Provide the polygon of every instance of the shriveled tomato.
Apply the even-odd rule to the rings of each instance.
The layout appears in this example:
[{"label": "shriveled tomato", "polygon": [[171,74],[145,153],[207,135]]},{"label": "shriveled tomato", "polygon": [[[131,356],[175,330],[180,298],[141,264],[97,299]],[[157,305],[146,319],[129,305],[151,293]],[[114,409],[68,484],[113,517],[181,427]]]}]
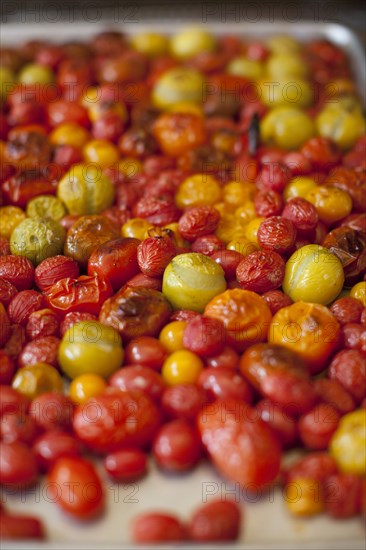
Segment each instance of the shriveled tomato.
[{"label": "shriveled tomato", "polygon": [[96,276],[82,276],[76,279],[70,278],[61,279],[56,283],[47,289],[45,293],[48,304],[52,309],[61,314],[65,314],[78,311],[98,315],[103,303],[112,295],[113,291],[109,282]]}]

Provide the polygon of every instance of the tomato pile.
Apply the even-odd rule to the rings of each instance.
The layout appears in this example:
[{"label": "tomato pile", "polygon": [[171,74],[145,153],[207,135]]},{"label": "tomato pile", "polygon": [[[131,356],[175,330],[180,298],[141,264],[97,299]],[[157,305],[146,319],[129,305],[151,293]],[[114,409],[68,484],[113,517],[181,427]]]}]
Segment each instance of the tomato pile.
[{"label": "tomato pile", "polygon": [[[129,37],[117,32],[103,32],[86,43],[72,42],[60,45],[37,40],[1,51],[0,218],[0,477],[3,490],[32,486],[45,474],[56,503],[65,513],[83,521],[100,515],[105,505],[103,482],[91,454],[112,482],[135,481],[148,473],[148,453],[162,471],[177,473],[193,469],[201,460],[210,460],[223,477],[248,489],[262,490],[280,479],[289,513],[306,517],[324,512],[337,519],[365,514],[366,384],[366,163],[365,121],[345,53],[324,39],[301,44],[289,36],[275,36],[262,43],[190,28],[170,37],[148,32]],[[236,502],[217,500],[196,509],[188,523],[157,510],[138,516],[132,526],[131,539],[141,543],[189,540],[205,542],[236,539],[240,532],[240,510]],[[46,530],[37,518],[13,514],[4,507],[0,512],[1,538],[44,538]],[[285,469],[280,466],[285,450],[301,448],[303,457]]]}]

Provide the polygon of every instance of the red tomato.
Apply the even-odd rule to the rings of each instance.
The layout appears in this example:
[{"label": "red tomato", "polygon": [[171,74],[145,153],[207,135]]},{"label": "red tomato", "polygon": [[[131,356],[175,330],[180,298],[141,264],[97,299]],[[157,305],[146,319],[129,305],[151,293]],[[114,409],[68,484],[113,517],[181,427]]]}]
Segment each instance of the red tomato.
[{"label": "red tomato", "polygon": [[22,256],[8,255],[0,256],[0,277],[4,279],[16,287],[18,291],[28,289],[32,286],[34,275],[34,268],[32,263],[26,258]]},{"label": "red tomato", "polygon": [[277,404],[272,402],[268,399],[263,399],[256,404],[256,410],[258,410],[263,421],[268,423],[284,447],[291,447],[296,442],[298,433],[297,430],[296,420],[286,413],[286,409]]},{"label": "red tomato", "polygon": [[317,450],[326,450],[333,434],[337,428],[341,416],[335,407],[327,403],[320,403],[313,408],[313,409],[302,416],[299,420],[298,426],[299,430],[299,434],[302,441],[307,448]]},{"label": "red tomato", "polygon": [[195,511],[190,521],[188,529],[190,538],[195,541],[203,543],[209,542],[228,541],[236,540],[238,538],[240,529],[241,513],[238,505],[234,501],[215,501],[204,504],[199,509]]},{"label": "red tomato", "polygon": [[12,443],[15,441],[19,441],[27,445],[31,445],[38,432],[38,428],[33,418],[29,415],[23,413],[19,414],[6,414],[1,417],[0,424],[0,433],[2,440],[6,443]]},{"label": "red tomato", "polygon": [[78,406],[74,414],[73,425],[74,431],[81,441],[93,450],[104,453],[110,452],[120,448],[134,445],[141,447],[150,444],[157,431],[160,421],[158,409],[150,398],[138,391],[122,391],[115,388],[107,388],[104,393],[89,399],[85,404]]},{"label": "red tomato", "polygon": [[126,448],[109,454],[105,457],[104,464],[105,470],[112,479],[117,482],[133,482],[145,475],[147,468],[147,456],[144,452],[137,448]]},{"label": "red tomato", "polygon": [[20,540],[18,539],[31,540],[35,539],[37,540],[46,539],[42,522],[37,518],[31,516],[19,515],[12,515],[1,513],[0,516],[0,539],[3,540]]},{"label": "red tomato", "polygon": [[38,292],[34,290],[23,290],[16,295],[13,299],[9,305],[8,310],[9,317],[12,323],[17,324],[24,326],[27,324],[30,314],[38,310],[43,308],[45,304],[43,295]]},{"label": "red tomato", "polygon": [[35,441],[32,448],[36,458],[37,464],[41,471],[48,471],[59,458],[67,456],[79,456],[81,451],[81,446],[77,439],[69,433],[58,429],[52,429],[39,436]]},{"label": "red tomato", "polygon": [[196,315],[195,317],[187,321],[183,336],[183,343],[185,348],[201,356],[209,356],[216,355],[222,352],[225,346],[226,336],[224,324],[220,320],[199,315]]},{"label": "red tomato", "polygon": [[58,350],[60,343],[60,339],[54,336],[46,336],[38,338],[27,343],[23,348],[18,359],[18,364],[22,367],[32,365],[39,362],[43,362],[56,367],[58,366]]},{"label": "red tomato", "polygon": [[113,291],[109,282],[96,276],[81,276],[76,279],[69,278],[62,279],[46,290],[46,298],[50,307],[59,313],[64,314],[75,311],[90,313],[94,315],[98,315],[103,303],[112,295]]},{"label": "red tomato", "polygon": [[87,520],[97,515],[103,510],[104,504],[104,493],[102,483],[92,463],[82,458],[74,456],[65,456],[59,458],[54,464],[47,477],[47,481],[49,484],[49,493],[61,509],[79,520]]},{"label": "red tomato", "polygon": [[330,476],[337,472],[337,465],[333,457],[326,452],[319,451],[317,452],[311,452],[298,460],[283,472],[285,484],[300,478],[308,478],[322,483]]},{"label": "red tomato", "polygon": [[46,392],[33,399],[29,409],[29,413],[39,427],[45,430],[57,429],[69,429],[71,426],[74,408],[73,404],[69,397],[56,392]]},{"label": "red tomato", "polygon": [[50,287],[55,284],[61,279],[68,278],[77,278],[79,275],[79,266],[72,258],[61,255],[57,255],[45,259],[35,268],[35,282],[40,290],[45,291]]},{"label": "red tomato", "polygon": [[145,513],[135,518],[132,525],[132,539],[134,543],[141,544],[146,544],[170,542],[178,542],[186,540],[186,533],[184,527],[177,518],[171,515],[156,512],[154,513]]},{"label": "red tomato", "polygon": [[341,519],[349,518],[357,515],[360,511],[360,497],[362,482],[361,478],[353,474],[335,473],[326,479],[324,490],[325,490],[325,507],[327,514],[334,518]]},{"label": "red tomato", "polygon": [[142,336],[131,341],[125,348],[125,363],[130,364],[140,364],[155,370],[160,370],[167,355],[167,353],[164,347],[157,338],[146,336]]},{"label": "red tomato", "polygon": [[193,422],[207,400],[206,392],[195,384],[176,384],[165,389],[162,399],[162,406],[164,414],[169,418],[173,419],[180,418]]},{"label": "red tomato", "polygon": [[0,350],[0,385],[6,385],[11,384],[14,375],[16,370],[16,366],[14,360],[7,354],[5,350]]},{"label": "red tomato", "polygon": [[21,487],[33,484],[36,480],[38,472],[35,457],[32,451],[23,443],[19,441],[15,441],[11,443],[6,443],[2,441],[0,444],[0,476],[1,484],[6,486]]},{"label": "red tomato", "polygon": [[222,475],[235,482],[239,482],[243,487],[259,487],[274,480],[278,474],[280,467],[281,451],[279,443],[273,432],[254,410],[240,400],[231,398],[224,400],[218,400],[211,404],[204,407],[198,417],[198,426],[204,445],[209,453],[214,464]]},{"label": "red tomato", "polygon": [[225,346],[222,352],[217,355],[210,356],[206,360],[208,367],[221,367],[230,369],[235,370],[239,368],[239,355],[233,348],[229,346]]},{"label": "red tomato", "polygon": [[221,367],[206,367],[201,373],[198,380],[198,385],[204,389],[207,395],[210,400],[232,398],[230,397],[241,399],[248,404],[252,402],[253,398],[253,393],[251,388],[245,379],[241,375],[240,373],[229,368]]},{"label": "red tomato", "polygon": [[88,275],[97,275],[101,278],[105,279],[110,282],[114,291],[118,290],[130,279],[139,273],[139,267],[137,261],[137,248],[140,243],[139,239],[127,238],[123,238],[108,241],[97,247],[88,260]]},{"label": "red tomato", "polygon": [[196,429],[191,426],[186,420],[178,419],[167,423],[161,427],[154,441],[153,450],[153,454],[158,466],[164,469],[177,472],[192,469],[200,459],[202,454],[202,448],[200,439]]},{"label": "red tomato", "polygon": [[139,365],[133,365],[131,366],[125,366],[114,373],[109,380],[109,385],[118,388],[123,391],[138,390],[145,394],[156,402],[160,401],[165,387],[165,383],[161,375],[152,369],[151,368]]},{"label": "red tomato", "polygon": [[0,385],[0,417],[5,414],[26,414],[28,410],[30,402],[28,398],[22,394],[11,387],[12,386]]}]

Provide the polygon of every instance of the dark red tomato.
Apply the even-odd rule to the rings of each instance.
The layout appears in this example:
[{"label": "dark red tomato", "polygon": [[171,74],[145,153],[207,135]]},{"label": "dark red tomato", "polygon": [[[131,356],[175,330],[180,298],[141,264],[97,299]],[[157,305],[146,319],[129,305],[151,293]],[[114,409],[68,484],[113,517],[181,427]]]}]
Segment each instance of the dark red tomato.
[{"label": "dark red tomato", "polygon": [[0,444],[0,474],[1,484],[11,487],[21,487],[33,484],[36,480],[38,472],[35,457],[33,453],[29,447],[19,441],[15,441],[11,443],[6,443],[2,441]]},{"label": "dark red tomato", "polygon": [[178,519],[171,515],[156,512],[154,513],[145,513],[135,518],[132,524],[132,539],[134,543],[141,544],[146,544],[172,542],[179,542],[183,541],[187,538],[185,529]]},{"label": "dark red tomato", "polygon": [[313,169],[326,171],[337,164],[340,159],[340,152],[335,144],[329,139],[322,137],[314,137],[307,141],[301,148],[301,152],[311,164]]},{"label": "dark red tomato", "polygon": [[16,366],[14,360],[7,354],[5,350],[0,349],[0,385],[10,385],[16,370]]},{"label": "dark red tomato", "polygon": [[286,408],[274,403],[268,399],[263,399],[256,404],[256,409],[259,413],[263,421],[268,423],[284,447],[287,448],[293,446],[297,439],[297,428],[295,419],[286,413]]},{"label": "dark red tomato", "polygon": [[95,315],[85,312],[77,312],[73,312],[67,313],[61,323],[60,328],[60,335],[63,336],[72,325],[81,321],[94,321],[98,319]]},{"label": "dark red tomato", "polygon": [[277,216],[281,213],[283,206],[283,200],[281,194],[273,190],[266,190],[262,191],[258,191],[254,198],[254,205],[258,216],[263,217]]},{"label": "dark red tomato", "polygon": [[134,365],[130,366],[125,366],[114,373],[109,380],[109,385],[121,389],[122,391],[137,390],[141,391],[156,402],[160,402],[165,387],[165,383],[161,375],[151,368],[140,365]]},{"label": "dark red tomato", "polygon": [[284,155],[282,160],[283,164],[290,169],[293,176],[301,175],[305,175],[310,173],[312,167],[310,162],[301,152],[292,151]]},{"label": "dark red tomato", "polygon": [[15,360],[17,359],[27,341],[26,339],[25,330],[21,325],[15,324],[10,327],[10,335],[4,347],[4,351],[12,358]]},{"label": "dark red tomato", "polygon": [[99,118],[93,122],[92,131],[93,138],[99,140],[107,140],[116,144],[123,131],[125,124],[122,118],[115,113],[111,112],[107,112]]},{"label": "dark red tomato", "polygon": [[8,118],[7,122],[12,126],[23,125],[44,124],[46,116],[45,106],[37,104],[30,101],[26,101],[23,103],[19,103],[11,107],[9,111]]},{"label": "dark red tomato", "polygon": [[0,347],[3,347],[8,341],[11,335],[11,327],[9,317],[5,308],[1,302],[0,305]]},{"label": "dark red tomato", "polygon": [[189,523],[188,530],[190,539],[201,543],[227,541],[231,541],[236,540],[239,536],[241,520],[241,514],[239,506],[233,501],[228,500],[220,501],[216,500],[205,504],[195,511]]},{"label": "dark red tomato", "polygon": [[323,483],[330,476],[337,472],[337,465],[333,457],[326,452],[311,452],[305,456],[300,458],[283,472],[285,484],[300,478],[308,478]]},{"label": "dark red tomato", "polygon": [[9,305],[8,310],[9,318],[13,324],[19,324],[23,326],[27,324],[30,314],[44,307],[45,303],[43,295],[38,292],[34,290],[23,290],[16,295],[13,299]]},{"label": "dark red tomato", "polygon": [[[0,237],[0,256],[12,255],[11,254],[10,249],[9,242],[5,237]],[[0,168],[0,178],[1,176],[1,166]],[[0,195],[0,201],[1,199],[1,193]]]},{"label": "dark red tomato", "polygon": [[276,252],[272,250],[261,250],[252,253],[242,258],[236,269],[236,277],[241,288],[259,293],[267,292],[276,289],[282,284],[285,272],[285,263],[282,257]]},{"label": "dark red tomato", "polygon": [[238,482],[244,487],[259,487],[271,482],[276,478],[280,470],[281,450],[280,445],[271,428],[259,418],[258,414],[245,403],[237,399],[229,399],[225,400],[218,400],[211,404],[205,406],[198,416],[198,426],[203,443],[211,457],[213,463],[222,475],[234,482]]},{"label": "dark red tomato", "polygon": [[362,484],[362,479],[356,475],[343,473],[335,473],[326,479],[324,488],[325,496],[325,510],[327,514],[336,519],[344,519],[353,517],[359,514],[360,510],[360,495]]},{"label": "dark red tomato", "polygon": [[61,509],[79,520],[87,520],[101,513],[104,507],[104,495],[103,486],[99,476],[95,468],[92,463],[82,458],[74,456],[65,456],[57,459],[46,478],[49,485],[49,492],[57,504]]},{"label": "dark red tomato", "polygon": [[19,367],[29,366],[39,362],[43,362],[56,367],[58,366],[58,350],[60,343],[60,339],[54,336],[47,336],[36,339],[30,342],[25,345],[20,354],[18,360]]},{"label": "dark red tomato", "polygon": [[322,378],[314,380],[313,384],[314,388],[320,400],[333,406],[339,413],[344,414],[353,411],[356,407],[354,400],[350,394],[338,380],[334,379],[329,379]]},{"label": "dark red tomato", "polygon": [[38,429],[36,424],[31,416],[23,413],[19,414],[6,414],[1,417],[0,426],[0,432],[2,440],[6,443],[11,443],[18,441],[30,446],[37,435]]},{"label": "dark red tomato", "polygon": [[315,206],[305,199],[301,197],[294,197],[286,202],[286,204],[282,212],[283,217],[291,221],[300,235],[306,235],[311,234],[318,224],[319,217]]},{"label": "dark red tomato", "polygon": [[79,103],[65,100],[51,102],[47,107],[48,113],[48,122],[51,127],[56,127],[64,123],[68,123],[72,122],[84,127],[88,128],[90,124],[88,113],[86,109]]},{"label": "dark red tomato", "polygon": [[61,255],[57,255],[45,259],[35,268],[35,282],[40,290],[45,291],[50,287],[55,284],[61,279],[68,278],[77,278],[79,275],[79,266],[72,258]]},{"label": "dark red tomato", "polygon": [[261,296],[266,302],[270,309],[273,316],[280,308],[291,305],[293,302],[290,297],[285,294],[280,290],[271,290],[265,293]]},{"label": "dark red tomato", "polygon": [[357,404],[364,398],[366,382],[366,364],[364,356],[357,350],[342,350],[335,355],[329,367],[328,374],[330,378],[338,380],[342,385],[352,396],[355,400]]},{"label": "dark red tomato", "polygon": [[183,419],[177,419],[163,425],[160,429],[155,438],[153,446],[153,455],[156,462],[161,469],[178,472],[192,469],[198,462],[202,455],[202,446],[198,432],[189,422]]},{"label": "dark red tomato", "polygon": [[8,281],[5,279],[1,278],[0,281],[0,302],[6,307],[7,307],[18,291],[16,287]]},{"label": "dark red tomato", "polygon": [[74,408],[73,404],[70,398],[60,393],[52,392],[47,392],[41,394],[32,401],[29,410],[29,414],[34,420],[39,427],[45,430],[57,429],[69,429],[71,426]]},{"label": "dark red tomato", "polygon": [[130,287],[144,287],[150,289],[161,291],[162,287],[162,279],[158,278],[150,277],[142,273],[139,273],[129,280],[126,284]]},{"label": "dark red tomato", "polygon": [[113,481],[120,482],[132,482],[141,478],[146,474],[148,465],[147,462],[147,454],[137,448],[126,448],[107,455],[104,460],[104,467],[109,476]]},{"label": "dark red tomato", "polygon": [[253,398],[253,393],[247,381],[237,371],[223,367],[206,367],[201,373],[198,380],[198,384],[206,393],[209,399],[213,401],[216,399],[237,398],[248,404],[252,402]]},{"label": "dark red tomato", "polygon": [[33,169],[22,171],[18,171],[3,183],[2,190],[5,203],[13,205],[25,209],[30,200],[40,195],[49,194],[53,195],[56,193],[57,185],[57,180],[44,175],[42,171],[37,171]]},{"label": "dark red tomato", "polygon": [[274,162],[271,158],[270,162],[264,164],[261,171],[256,180],[258,188],[262,191],[269,190],[275,191],[281,193],[286,186],[290,180],[291,175],[290,171],[287,167],[279,163],[277,159]]},{"label": "dark red tomato", "polygon": [[208,356],[216,355],[222,352],[224,348],[226,340],[226,336],[224,324],[220,320],[207,317],[202,315],[198,315],[187,322],[183,335],[183,344],[185,348],[203,357]]},{"label": "dark red tomato", "polygon": [[76,279],[72,278],[65,278],[60,280],[45,291],[46,298],[48,305],[58,313],[63,314],[76,311],[90,313],[94,315],[98,315],[103,303],[114,293],[109,282],[97,276],[81,276]]},{"label": "dark red tomato", "polygon": [[225,346],[222,352],[217,355],[209,356],[211,357],[206,358],[206,362],[209,367],[216,367],[214,368],[220,367],[235,370],[239,369],[239,355],[233,348],[229,346]]},{"label": "dark red tomato", "polygon": [[260,225],[258,229],[257,238],[259,245],[266,250],[273,250],[280,254],[288,253],[292,250],[296,240],[296,235],[297,233],[295,225],[288,219],[281,216],[272,216],[265,219]]},{"label": "dark red tomato", "polygon": [[193,242],[198,238],[215,232],[220,218],[219,212],[214,208],[210,206],[200,206],[198,207],[194,207],[185,212],[180,218],[178,224],[178,230],[182,237],[188,241]]},{"label": "dark red tomato", "polygon": [[166,267],[176,254],[177,251],[172,239],[168,235],[149,237],[139,244],[137,251],[137,255],[138,265],[143,274],[152,277],[158,277],[162,276]]},{"label": "dark red tomato", "polygon": [[225,245],[216,235],[212,234],[212,235],[208,234],[198,238],[192,243],[191,248],[192,252],[201,253],[205,255],[210,255],[215,252],[219,250],[225,249]]},{"label": "dark red tomato", "polygon": [[255,344],[246,350],[240,361],[240,368],[243,375],[261,395],[285,407],[294,416],[309,411],[315,403],[316,395],[308,374],[306,366],[297,354],[283,347],[271,344]]},{"label": "dark red tomato", "polygon": [[313,450],[323,450],[327,449],[332,436],[336,430],[341,416],[335,407],[327,403],[320,403],[307,413],[300,417],[298,424],[300,438],[306,447]]},{"label": "dark red tomato", "polygon": [[56,313],[49,309],[45,308],[34,312],[30,314],[26,327],[26,335],[28,339],[32,340],[40,337],[49,336],[57,336],[59,332],[59,325],[60,327],[59,319]]},{"label": "dark red tomato", "polygon": [[151,196],[141,198],[134,207],[133,212],[134,216],[145,219],[153,225],[162,226],[179,221],[180,214],[181,214],[178,208],[176,207],[172,198],[167,196],[163,196],[155,197]]},{"label": "dark red tomato", "polygon": [[178,384],[167,388],[164,391],[161,403],[163,412],[165,416],[171,419],[184,419],[190,421],[194,421],[197,415],[208,400],[205,391],[195,384]]},{"label": "dark red tomato", "polygon": [[226,280],[230,280],[235,278],[237,268],[241,261],[243,260],[244,256],[240,253],[234,250],[222,249],[224,250],[217,250],[210,254],[210,257],[217,263],[221,266],[224,271]]},{"label": "dark red tomato", "polygon": [[364,326],[360,323],[349,323],[342,326],[342,333],[344,345],[345,348],[358,350],[364,354],[366,354],[366,330]]},{"label": "dark red tomato", "polygon": [[330,309],[337,320],[341,325],[348,323],[360,323],[361,317],[363,311],[363,307],[362,303],[358,300],[349,296],[345,296],[336,300],[332,305]]},{"label": "dark red tomato", "polygon": [[73,427],[78,438],[90,448],[98,452],[107,453],[123,447],[135,446],[142,447],[150,444],[157,431],[160,421],[160,417],[157,407],[149,397],[141,392],[135,391],[122,391],[115,388],[107,388],[103,393],[90,399],[84,404],[76,408],[73,421]]},{"label": "dark red tomato", "polygon": [[109,281],[112,286],[114,292],[118,290],[130,279],[135,275],[139,273],[139,267],[137,261],[137,248],[140,243],[139,239],[127,238],[120,238],[122,239],[111,240],[97,247],[88,260],[88,274],[91,276],[96,275]]},{"label": "dark red tomato", "polygon": [[125,348],[125,364],[133,364],[142,365],[158,371],[160,370],[167,356],[167,353],[164,347],[157,338],[146,336],[142,336],[131,341]]},{"label": "dark red tomato", "polygon": [[42,522],[37,518],[31,516],[17,515],[12,515],[1,513],[0,516],[0,540],[41,540],[46,538]]},{"label": "dark red tomato", "polygon": [[67,456],[79,456],[81,452],[81,446],[77,439],[69,433],[58,429],[52,429],[40,435],[34,442],[32,447],[39,469],[43,472],[49,471],[49,470],[59,458]]},{"label": "dark red tomato", "polygon": [[14,389],[10,386],[5,385],[0,385],[0,418],[5,414],[21,415],[25,415],[27,413],[30,403],[28,398],[19,392]]},{"label": "dark red tomato", "polygon": [[0,277],[9,282],[16,287],[18,291],[28,289],[32,286],[34,274],[34,268],[32,263],[26,257],[11,255],[0,256]]}]

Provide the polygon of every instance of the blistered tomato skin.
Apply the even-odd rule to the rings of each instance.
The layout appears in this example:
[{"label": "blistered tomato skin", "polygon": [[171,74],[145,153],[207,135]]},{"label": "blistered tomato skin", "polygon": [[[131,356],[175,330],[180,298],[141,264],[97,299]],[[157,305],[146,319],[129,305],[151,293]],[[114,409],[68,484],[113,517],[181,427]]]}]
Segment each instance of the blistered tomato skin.
[{"label": "blistered tomato skin", "polygon": [[338,352],[333,358],[329,366],[328,376],[333,380],[337,380],[352,396],[358,404],[364,398],[366,381],[366,368],[364,355],[359,350],[349,350],[345,349]]},{"label": "blistered tomato skin", "polygon": [[176,254],[176,247],[169,236],[158,236],[154,237],[149,237],[139,244],[137,250],[137,259],[140,270],[144,274],[151,277],[158,277],[162,276],[166,267]]},{"label": "blistered tomato skin", "polygon": [[8,314],[11,322],[15,324],[26,325],[31,314],[40,309],[45,305],[44,299],[42,295],[35,291],[29,290],[25,290],[18,293],[13,299],[10,303],[8,307]]},{"label": "blistered tomato skin", "polygon": [[46,300],[50,308],[60,315],[64,315],[71,312],[86,312],[94,315],[98,315],[104,302],[112,295],[112,288],[109,282],[96,276],[90,276],[82,275],[76,279],[70,278],[64,278],[60,280],[45,291]]},{"label": "blistered tomato skin", "polygon": [[35,270],[35,283],[41,291],[45,291],[59,280],[67,277],[76,278],[79,276],[79,268],[77,263],[71,258],[62,255],[58,255],[46,259],[37,266]]},{"label": "blistered tomato skin", "polygon": [[280,254],[286,253],[291,251],[294,245],[296,238],[296,234],[297,234],[295,226],[292,221],[281,216],[272,216],[265,219],[260,225],[258,229],[257,238],[259,245],[263,248],[269,250],[273,250]]},{"label": "blistered tomato skin", "polygon": [[267,292],[276,289],[281,286],[285,272],[285,263],[281,256],[276,252],[272,250],[261,250],[263,251],[254,252],[243,258],[237,267],[236,272],[236,276],[241,288],[259,293]]},{"label": "blistered tomato skin", "polygon": [[18,291],[30,289],[32,285],[34,277],[34,267],[30,260],[22,256],[8,255],[0,256],[0,276],[10,283],[14,285]]}]

